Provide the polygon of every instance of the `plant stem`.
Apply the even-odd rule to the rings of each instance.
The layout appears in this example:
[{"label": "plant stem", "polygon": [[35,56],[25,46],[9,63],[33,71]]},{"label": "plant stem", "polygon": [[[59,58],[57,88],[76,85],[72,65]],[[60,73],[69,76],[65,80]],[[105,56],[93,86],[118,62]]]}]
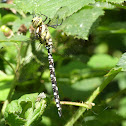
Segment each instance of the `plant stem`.
[{"label": "plant stem", "polygon": [[95,105],[93,103],[91,104],[85,103],[87,102],[83,103],[74,102],[64,101],[60,101],[60,104],[67,105],[72,105],[76,106],[85,107],[86,109],[90,109],[93,108],[91,107]]},{"label": "plant stem", "polygon": [[[114,78],[121,70],[120,68],[116,70],[111,74],[111,70],[108,74],[110,73],[110,75],[108,75],[101,85],[94,91],[87,101],[88,103],[92,103],[99,94],[100,92],[101,94],[101,92]],[[80,107],[77,111],[68,122],[68,124],[67,122],[65,126],[73,126],[73,125],[80,117],[86,110],[86,108]]]}]

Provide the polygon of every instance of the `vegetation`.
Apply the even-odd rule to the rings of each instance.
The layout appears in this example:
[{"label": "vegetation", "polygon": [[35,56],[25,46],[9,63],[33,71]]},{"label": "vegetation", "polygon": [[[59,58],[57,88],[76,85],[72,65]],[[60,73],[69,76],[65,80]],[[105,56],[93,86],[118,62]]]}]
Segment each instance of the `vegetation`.
[{"label": "vegetation", "polygon": [[[65,0],[56,1],[58,0],[14,0],[12,4],[0,3],[0,106],[1,110],[0,119],[0,126],[42,126],[73,126],[71,125],[80,126],[126,126],[126,96],[125,98],[126,90],[126,52],[125,54],[126,46],[126,9],[124,0]],[[49,28],[53,41],[54,46],[53,49],[53,56],[55,63],[56,74],[63,114],[61,118],[58,115],[53,96],[48,65],[47,52],[46,48],[36,40],[31,38],[33,29],[31,25],[31,21],[34,15],[41,16],[42,13],[52,20],[51,24],[57,24],[57,16],[59,17],[58,22],[60,22],[63,18],[63,23],[55,29],[53,28]],[[42,98],[38,98],[38,93],[44,92]]]}]

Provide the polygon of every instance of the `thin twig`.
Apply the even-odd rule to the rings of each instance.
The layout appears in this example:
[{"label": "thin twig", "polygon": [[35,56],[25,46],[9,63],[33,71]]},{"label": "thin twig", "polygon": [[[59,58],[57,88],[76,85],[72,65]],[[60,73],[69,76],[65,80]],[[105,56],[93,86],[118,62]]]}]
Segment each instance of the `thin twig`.
[{"label": "thin twig", "polygon": [[92,103],[86,103],[88,102],[82,103],[74,102],[64,101],[60,101],[60,104],[67,105],[71,105],[76,106],[85,107],[87,109],[91,109],[92,107],[93,106],[96,104]]}]

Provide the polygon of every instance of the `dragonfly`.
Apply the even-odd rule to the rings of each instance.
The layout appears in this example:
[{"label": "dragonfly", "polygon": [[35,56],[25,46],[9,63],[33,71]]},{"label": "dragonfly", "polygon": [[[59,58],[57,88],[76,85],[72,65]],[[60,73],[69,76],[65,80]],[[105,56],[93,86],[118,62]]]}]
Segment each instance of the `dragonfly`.
[{"label": "dragonfly", "polygon": [[[56,106],[58,109],[58,113],[61,118],[62,113],[62,109],[61,107],[59,95],[58,90],[56,78],[55,72],[54,61],[52,55],[52,50],[53,44],[51,36],[49,32],[48,27],[52,27],[55,28],[60,25],[62,24],[62,22],[59,24],[57,23],[56,25],[50,25],[48,24],[52,21],[51,20],[50,18],[47,24],[44,24],[44,23],[47,19],[48,17],[44,15],[45,17],[44,21],[42,17],[38,17],[38,16],[33,17],[32,21],[32,25],[34,29],[34,34],[36,39],[39,40],[40,43],[45,45],[46,48],[48,52],[48,59],[49,63],[50,77],[51,79],[53,92],[56,104]],[[58,19],[57,21],[58,22]]]}]

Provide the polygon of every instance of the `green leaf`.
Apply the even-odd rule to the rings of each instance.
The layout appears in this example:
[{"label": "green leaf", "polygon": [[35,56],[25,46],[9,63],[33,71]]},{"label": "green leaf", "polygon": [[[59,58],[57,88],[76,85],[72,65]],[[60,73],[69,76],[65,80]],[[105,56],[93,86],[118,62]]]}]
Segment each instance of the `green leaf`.
[{"label": "green leaf", "polygon": [[94,89],[100,85],[101,81],[101,79],[97,78],[92,78],[88,79],[85,79],[81,81],[79,81],[72,85],[72,88],[76,90],[83,91],[90,91]]},{"label": "green leaf", "polygon": [[107,68],[105,69],[110,68],[111,68],[115,66],[118,61],[118,59],[110,56],[106,54],[95,54],[97,55],[93,55],[90,59],[88,63],[89,66],[93,68],[99,68],[97,69]]},{"label": "green leaf", "polygon": [[117,3],[121,3],[125,1],[126,0],[106,0],[106,2],[110,2]]},{"label": "green leaf", "polygon": [[122,71],[126,71],[126,53],[124,53],[117,64],[117,68],[118,67],[122,68]]},{"label": "green leaf", "polygon": [[4,16],[3,15],[1,22],[2,20],[2,25],[5,24],[9,23],[7,22],[12,22],[16,20],[18,17],[16,15],[12,14],[8,14]]},{"label": "green leaf", "polygon": [[7,97],[10,90],[11,84],[12,84],[13,76],[3,74],[0,70],[0,101],[2,101],[6,100]]},{"label": "green leaf", "polygon": [[109,3],[105,2],[96,2],[95,5],[97,7],[107,9],[114,9],[115,7],[115,6]]},{"label": "green leaf", "polygon": [[46,101],[43,99],[41,99],[41,101],[36,102],[37,96],[38,94],[37,93],[33,94],[27,94],[23,96],[17,100],[12,101],[10,104],[8,104],[4,115],[6,120],[8,124],[14,126],[21,125],[30,126],[34,124],[34,125],[39,122],[38,121],[42,115],[46,106]]},{"label": "green leaf", "polygon": [[21,114],[22,109],[20,105],[18,104],[18,100],[15,100],[13,101],[9,104],[8,105],[5,111],[4,115],[6,120],[8,124],[15,126],[19,125],[23,125],[26,121],[25,119],[19,117],[20,112]]},{"label": "green leaf", "polygon": [[95,8],[90,7],[86,7],[77,12],[72,15],[73,16],[68,17],[58,29],[60,29],[64,31],[67,35],[72,35],[79,39],[82,38],[82,39],[86,39],[86,40],[88,39],[88,35],[93,24],[98,18],[100,16],[104,14],[104,12],[101,8],[93,7]]},{"label": "green leaf", "polygon": [[32,13],[31,14],[35,13],[36,14],[41,14],[41,13],[48,16],[48,17],[52,18],[60,8],[65,6],[65,7],[67,6],[69,10],[69,12],[67,16],[71,15],[72,14],[80,9],[84,6],[90,4],[88,3],[92,3],[96,2],[93,0],[83,1],[85,0],[81,1],[75,0],[70,0],[66,1],[62,0],[56,1],[58,0],[15,0],[14,2],[18,8],[22,9],[23,11],[27,13],[28,12]]},{"label": "green leaf", "polygon": [[59,72],[62,74],[69,74],[75,71],[81,70],[85,68],[87,66],[85,64],[79,61],[71,61],[70,63],[66,65],[61,67],[61,68],[56,71]]},{"label": "green leaf", "polygon": [[5,115],[9,117],[5,117],[7,120],[7,124],[11,125],[12,126],[18,126],[16,125],[23,126],[25,123],[27,121],[21,118],[17,115],[12,113],[8,113]]}]

